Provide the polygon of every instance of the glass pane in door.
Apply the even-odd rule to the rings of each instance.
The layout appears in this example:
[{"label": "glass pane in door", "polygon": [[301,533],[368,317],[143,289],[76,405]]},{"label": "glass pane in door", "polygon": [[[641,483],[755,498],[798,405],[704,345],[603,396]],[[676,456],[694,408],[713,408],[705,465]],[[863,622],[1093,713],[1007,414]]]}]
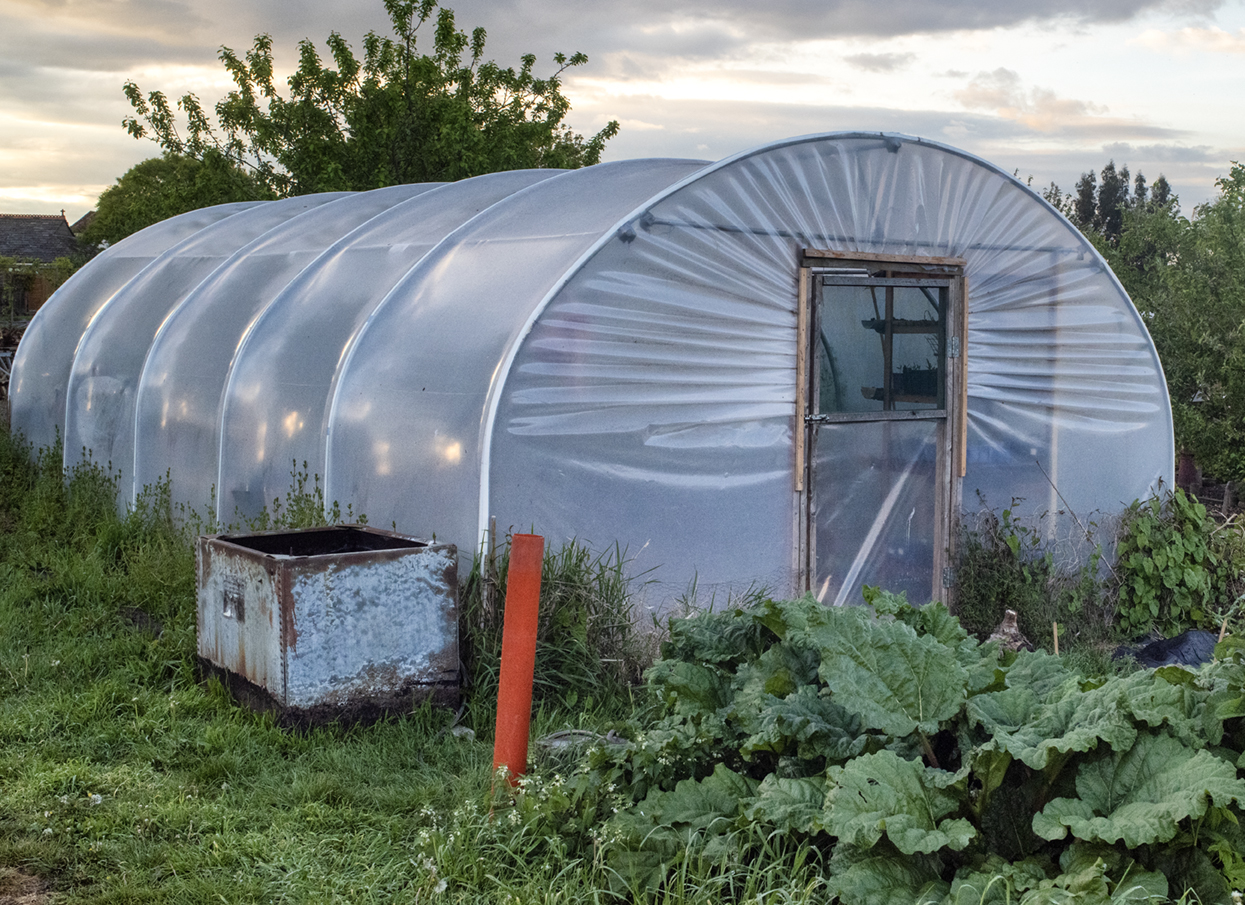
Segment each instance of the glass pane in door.
[{"label": "glass pane in door", "polygon": [[933,410],[945,408],[944,356],[947,287],[836,283],[823,281],[817,300],[813,379],[815,414]]},{"label": "glass pane in door", "polygon": [[810,570],[812,592],[826,604],[861,603],[862,585],[879,585],[890,592],[906,592],[909,601],[922,604],[930,600],[933,592],[936,533],[936,498],[938,453],[944,422],[940,420],[896,420],[823,424],[813,426],[812,485],[810,496],[810,547],[815,557]]}]

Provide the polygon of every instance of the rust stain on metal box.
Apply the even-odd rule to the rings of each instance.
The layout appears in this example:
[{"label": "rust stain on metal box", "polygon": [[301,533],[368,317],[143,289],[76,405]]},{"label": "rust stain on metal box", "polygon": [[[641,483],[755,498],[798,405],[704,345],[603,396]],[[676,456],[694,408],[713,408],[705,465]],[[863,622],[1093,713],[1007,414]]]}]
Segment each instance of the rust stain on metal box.
[{"label": "rust stain on metal box", "polygon": [[199,656],[210,665],[233,674],[270,697],[276,707],[294,712],[325,714],[371,706],[400,709],[428,696],[444,698],[446,689],[457,690],[459,665],[457,630],[457,563],[454,545],[435,544],[395,533],[353,525],[295,531],[201,537],[197,545]]}]

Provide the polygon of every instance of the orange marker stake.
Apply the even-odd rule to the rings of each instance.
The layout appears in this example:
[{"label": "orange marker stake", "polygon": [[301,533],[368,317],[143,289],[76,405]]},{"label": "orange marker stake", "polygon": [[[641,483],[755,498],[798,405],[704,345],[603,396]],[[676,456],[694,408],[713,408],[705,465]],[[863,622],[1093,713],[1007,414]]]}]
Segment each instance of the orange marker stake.
[{"label": "orange marker stake", "polygon": [[543,551],[544,542],[542,536],[517,534],[511,540],[504,618],[493,771],[503,766],[507,768],[511,786],[517,785],[517,777],[525,773],[527,763]]}]

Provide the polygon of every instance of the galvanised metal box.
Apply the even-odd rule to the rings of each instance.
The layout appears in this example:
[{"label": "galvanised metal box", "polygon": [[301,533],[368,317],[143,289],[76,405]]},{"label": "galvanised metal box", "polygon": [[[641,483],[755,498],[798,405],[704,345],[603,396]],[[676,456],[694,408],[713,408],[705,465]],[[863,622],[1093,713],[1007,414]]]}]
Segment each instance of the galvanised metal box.
[{"label": "galvanised metal box", "polygon": [[368,527],[347,525],[303,530],[199,537],[196,550],[198,655],[225,680],[235,695],[253,707],[279,710],[283,723],[310,723],[373,718],[385,712],[402,711],[429,698],[445,703],[458,699],[457,548]]}]

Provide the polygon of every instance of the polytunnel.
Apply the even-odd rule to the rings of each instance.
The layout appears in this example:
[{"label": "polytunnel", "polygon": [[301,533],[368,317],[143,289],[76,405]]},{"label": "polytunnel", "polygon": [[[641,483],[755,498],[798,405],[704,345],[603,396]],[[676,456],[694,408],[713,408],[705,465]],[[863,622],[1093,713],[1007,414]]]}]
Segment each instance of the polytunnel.
[{"label": "polytunnel", "polygon": [[283,496],[301,465],[322,478],[327,498],[379,525],[477,550],[488,525],[625,551],[658,608],[696,584],[701,594],[763,586],[776,593],[812,591],[829,604],[858,600],[862,584],[880,584],[919,601],[946,596],[960,515],[983,504],[1046,519],[1053,530],[1118,509],[1173,477],[1171,410],[1160,365],[1142,320],[1103,260],[1073,226],[1024,184],[984,160],[935,142],[894,134],[834,133],[778,141],[720,161],[628,160],[571,171],[512,171],[467,180],[209,209],[155,225],[109,249],[74,276],[35,317],[13,365],[12,427],[40,446],[63,436],[67,465],[88,454],[118,471],[123,505],[167,474],[174,499],[230,523]]}]

